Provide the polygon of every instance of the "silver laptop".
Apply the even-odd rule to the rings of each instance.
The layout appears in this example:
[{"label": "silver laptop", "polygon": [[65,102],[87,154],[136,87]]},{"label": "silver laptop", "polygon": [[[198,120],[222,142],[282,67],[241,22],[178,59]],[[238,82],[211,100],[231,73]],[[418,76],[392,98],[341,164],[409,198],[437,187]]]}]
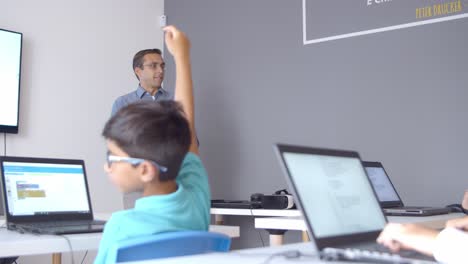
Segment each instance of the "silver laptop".
[{"label": "silver laptop", "polygon": [[450,209],[446,207],[435,207],[413,206],[405,206],[384,168],[381,162],[377,162],[363,161],[363,164],[379,200],[380,204],[383,209],[385,214],[389,215],[406,216],[426,216],[450,213]]},{"label": "silver laptop", "polygon": [[413,263],[417,258],[419,263],[433,262],[432,258],[420,254],[413,251],[402,252],[398,255],[390,254],[387,249],[376,243],[376,239],[386,224],[386,218],[382,210],[357,152],[351,151],[336,150],[277,144],[275,148],[290,187],[294,193],[295,199],[305,219],[309,233],[322,257],[338,260],[370,261],[374,263]]},{"label": "silver laptop", "polygon": [[0,170],[4,201],[7,228],[21,232],[44,234],[68,234],[102,232],[105,222],[98,220],[94,220],[86,176],[84,161],[79,160],[18,157],[11,157],[1,156],[0,161]]}]

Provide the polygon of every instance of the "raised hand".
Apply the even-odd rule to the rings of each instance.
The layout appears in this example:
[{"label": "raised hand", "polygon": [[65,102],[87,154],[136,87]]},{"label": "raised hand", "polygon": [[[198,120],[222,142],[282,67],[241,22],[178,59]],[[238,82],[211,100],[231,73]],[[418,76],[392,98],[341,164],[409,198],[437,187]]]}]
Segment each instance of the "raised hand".
[{"label": "raised hand", "polygon": [[185,33],[179,30],[179,29],[172,25],[163,28],[163,29],[165,33],[165,39],[166,45],[169,51],[175,58],[175,59],[182,58],[188,58],[189,56],[190,42]]}]

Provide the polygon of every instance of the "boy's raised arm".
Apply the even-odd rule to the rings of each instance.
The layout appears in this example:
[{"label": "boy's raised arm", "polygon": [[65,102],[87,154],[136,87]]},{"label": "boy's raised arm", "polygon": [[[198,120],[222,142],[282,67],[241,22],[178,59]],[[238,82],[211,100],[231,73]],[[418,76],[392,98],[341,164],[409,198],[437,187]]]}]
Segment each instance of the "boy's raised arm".
[{"label": "boy's raised arm", "polygon": [[175,100],[182,104],[187,120],[188,120],[191,132],[191,143],[189,151],[199,155],[198,145],[195,133],[193,87],[191,74],[190,55],[190,41],[184,33],[173,26],[168,26],[164,28],[166,45],[169,51],[173,56],[175,61],[176,69],[175,96]]}]

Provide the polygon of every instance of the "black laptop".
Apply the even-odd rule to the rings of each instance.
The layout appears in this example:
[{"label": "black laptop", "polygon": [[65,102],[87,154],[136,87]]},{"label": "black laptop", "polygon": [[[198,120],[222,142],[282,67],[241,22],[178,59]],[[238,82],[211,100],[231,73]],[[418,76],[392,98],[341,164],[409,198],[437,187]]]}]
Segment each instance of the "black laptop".
[{"label": "black laptop", "polygon": [[383,209],[385,214],[389,215],[404,216],[426,216],[444,214],[450,213],[450,209],[446,207],[435,207],[413,206],[405,206],[384,168],[381,162],[375,162],[363,161],[363,164],[379,200],[380,204]]},{"label": "black laptop", "polygon": [[4,200],[7,228],[15,231],[42,234],[69,234],[102,232],[105,221],[94,220],[86,176],[84,160],[15,157],[1,156],[0,161],[0,169]]},{"label": "black laptop", "polygon": [[358,153],[354,151],[337,150],[277,144],[275,148],[285,175],[306,222],[309,234],[323,258],[334,260],[370,261],[376,263],[432,263],[433,259],[413,251],[403,251],[398,255],[389,253],[387,249],[375,242],[387,222],[361,161]]}]

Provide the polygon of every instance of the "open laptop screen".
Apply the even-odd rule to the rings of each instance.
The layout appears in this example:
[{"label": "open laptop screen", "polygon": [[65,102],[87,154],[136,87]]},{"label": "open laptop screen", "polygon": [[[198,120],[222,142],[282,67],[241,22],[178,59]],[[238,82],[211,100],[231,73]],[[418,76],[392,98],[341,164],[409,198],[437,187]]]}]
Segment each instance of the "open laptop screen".
[{"label": "open laptop screen", "polygon": [[383,208],[400,207],[404,205],[389,177],[383,167],[382,163],[379,162],[363,161],[363,164],[371,181],[372,185]]},{"label": "open laptop screen", "polygon": [[12,216],[46,215],[76,213],[90,213],[90,208],[88,197],[84,169],[82,164],[61,164],[34,162],[24,162],[2,161],[2,167],[3,181],[5,184],[4,188],[8,212]]},{"label": "open laptop screen", "polygon": [[315,237],[319,239],[321,238],[347,235],[377,231],[383,229],[386,221],[359,157],[345,157],[305,153],[289,152],[285,150],[281,153],[296,194],[299,198],[302,209],[309,222]]},{"label": "open laptop screen", "polygon": [[366,167],[367,172],[370,179],[374,187],[378,197],[381,202],[395,201],[400,200],[392,184],[386,174],[383,168],[377,167]]}]

